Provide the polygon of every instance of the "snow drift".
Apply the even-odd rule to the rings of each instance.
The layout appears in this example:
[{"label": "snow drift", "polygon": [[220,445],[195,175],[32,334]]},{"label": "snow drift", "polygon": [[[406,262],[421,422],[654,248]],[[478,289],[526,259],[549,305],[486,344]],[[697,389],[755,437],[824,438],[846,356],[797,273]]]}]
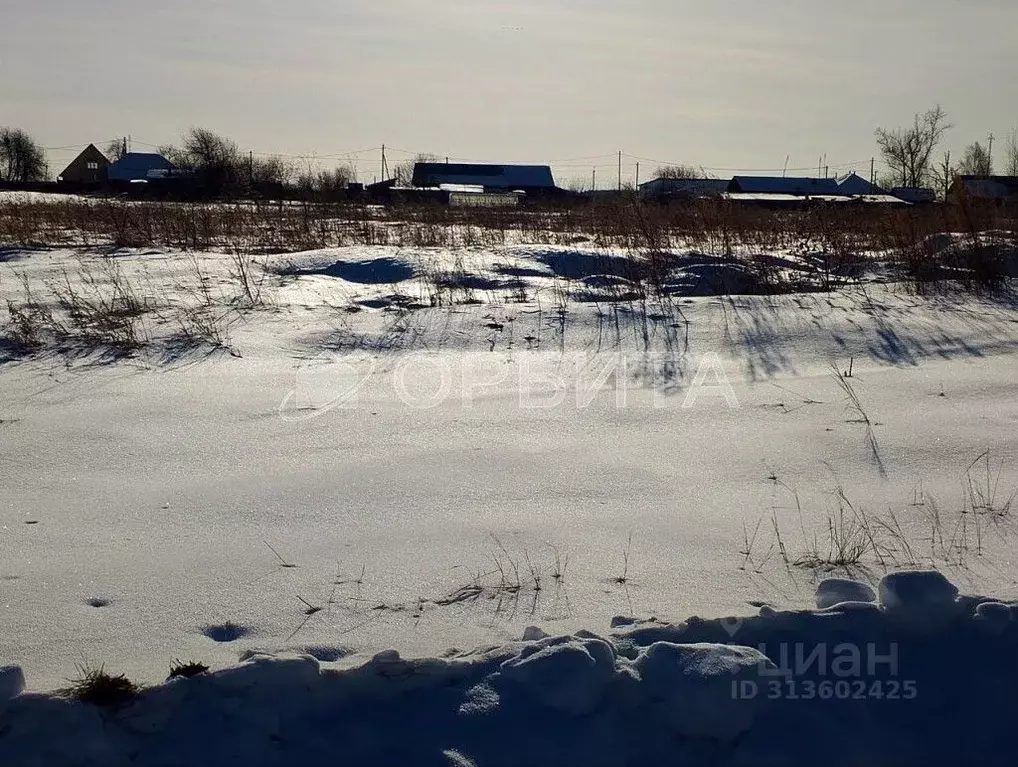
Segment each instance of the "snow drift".
[{"label": "snow drift", "polygon": [[758,616],[669,623],[618,618],[607,637],[584,631],[552,638],[531,627],[522,641],[429,659],[407,660],[390,650],[355,668],[339,669],[307,656],[276,657],[247,652],[239,666],[150,687],[122,707],[102,708],[53,695],[23,693],[24,679],[18,667],[0,670],[0,753],[10,765],[332,765],[706,764],[729,765],[953,765],[986,761],[999,764],[1013,748],[1011,729],[1018,713],[1017,605],[957,594],[957,589],[937,572],[898,572],[883,577],[875,594],[866,585],[841,579],[822,582],[817,592],[818,611],[779,612],[764,606]]}]

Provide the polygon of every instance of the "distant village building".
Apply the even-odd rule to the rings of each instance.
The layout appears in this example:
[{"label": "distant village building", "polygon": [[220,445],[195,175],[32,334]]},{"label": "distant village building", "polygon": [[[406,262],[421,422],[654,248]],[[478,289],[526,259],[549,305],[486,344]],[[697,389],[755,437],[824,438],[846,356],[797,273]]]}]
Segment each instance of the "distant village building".
[{"label": "distant village building", "polygon": [[884,195],[887,193],[882,188],[862,177],[853,171],[837,179],[838,190],[840,194],[848,196],[873,195]]},{"label": "distant village building", "polygon": [[98,185],[105,182],[107,178],[107,172],[110,162],[102,152],[93,144],[89,144],[64,170],[58,177],[58,182],[69,184]]},{"label": "distant village building", "polygon": [[164,179],[176,168],[171,162],[161,155],[153,153],[127,153],[119,160],[108,166],[107,173],[107,178],[112,183],[146,182],[154,179]]},{"label": "distant village building", "polygon": [[932,189],[920,187],[895,187],[890,190],[891,195],[901,200],[914,204],[918,204],[933,203],[937,201],[936,192]]},{"label": "distant village building", "polygon": [[964,175],[956,178],[949,190],[949,198],[958,199],[966,197],[975,199],[1002,202],[1018,202],[1018,176],[980,176]]},{"label": "distant village building", "polygon": [[673,178],[656,178],[639,185],[638,193],[641,199],[649,201],[658,201],[662,202],[677,199],[693,199],[715,197],[719,197],[727,191],[730,183],[729,179],[685,178],[681,179]]},{"label": "distant village building", "polygon": [[728,192],[738,194],[788,195],[801,197],[814,196],[839,196],[841,193],[836,179],[827,178],[823,179],[817,178],[748,176],[734,176],[728,186]]},{"label": "distant village building", "polygon": [[522,191],[528,194],[536,193],[551,192],[556,190],[551,168],[547,166],[471,164],[449,163],[416,163],[413,171],[412,186],[420,188],[436,188],[447,185],[480,187],[484,192],[501,191]]}]

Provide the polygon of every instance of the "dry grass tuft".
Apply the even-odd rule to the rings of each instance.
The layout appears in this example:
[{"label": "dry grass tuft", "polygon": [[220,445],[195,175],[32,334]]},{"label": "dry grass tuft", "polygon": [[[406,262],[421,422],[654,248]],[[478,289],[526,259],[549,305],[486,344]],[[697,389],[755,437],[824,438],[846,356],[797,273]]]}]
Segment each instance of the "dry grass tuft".
[{"label": "dry grass tuft", "polygon": [[209,666],[196,661],[183,662],[179,660],[174,660],[171,666],[168,679],[183,678],[191,678],[209,672]]},{"label": "dry grass tuft", "polygon": [[78,667],[79,677],[70,681],[69,686],[58,692],[63,697],[103,708],[117,708],[132,702],[137,696],[141,688],[121,674],[113,675],[106,672],[103,665],[96,667],[81,663]]}]

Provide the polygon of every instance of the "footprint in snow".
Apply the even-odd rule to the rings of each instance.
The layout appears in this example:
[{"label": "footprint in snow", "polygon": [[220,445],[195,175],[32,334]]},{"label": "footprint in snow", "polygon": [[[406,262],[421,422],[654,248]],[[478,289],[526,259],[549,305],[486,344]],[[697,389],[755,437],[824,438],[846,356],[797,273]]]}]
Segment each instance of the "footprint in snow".
[{"label": "footprint in snow", "polygon": [[312,645],[298,649],[303,653],[312,657],[321,662],[334,662],[353,654],[353,650],[349,648],[340,646],[318,645]]},{"label": "footprint in snow", "polygon": [[251,633],[251,629],[228,621],[223,624],[207,626],[201,631],[205,636],[216,642],[223,643],[233,642]]}]

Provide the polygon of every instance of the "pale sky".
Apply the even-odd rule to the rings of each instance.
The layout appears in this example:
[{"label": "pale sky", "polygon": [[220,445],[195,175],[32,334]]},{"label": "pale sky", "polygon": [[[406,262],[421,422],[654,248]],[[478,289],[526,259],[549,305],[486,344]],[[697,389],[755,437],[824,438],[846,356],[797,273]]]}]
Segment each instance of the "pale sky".
[{"label": "pale sky", "polygon": [[[1010,0],[514,0],[0,0],[0,124],[25,128],[46,148],[102,142],[131,134],[136,150],[173,141],[192,124],[230,135],[244,150],[295,155],[332,155],[373,148],[356,156],[361,181],[379,176],[379,146],[388,144],[390,164],[419,151],[474,161],[551,163],[561,185],[598,167],[598,186],[615,184],[618,150],[625,151],[624,180],[632,181],[638,156],[644,181],[662,160],[705,166],[719,175],[769,169],[813,167],[824,154],[833,173],[851,167],[868,173],[875,127],[906,124],[914,113],[941,103],[955,126],[945,147],[956,151],[993,133],[1000,140],[1018,124],[1018,1]],[[66,149],[48,153],[54,175],[77,152]]]}]

